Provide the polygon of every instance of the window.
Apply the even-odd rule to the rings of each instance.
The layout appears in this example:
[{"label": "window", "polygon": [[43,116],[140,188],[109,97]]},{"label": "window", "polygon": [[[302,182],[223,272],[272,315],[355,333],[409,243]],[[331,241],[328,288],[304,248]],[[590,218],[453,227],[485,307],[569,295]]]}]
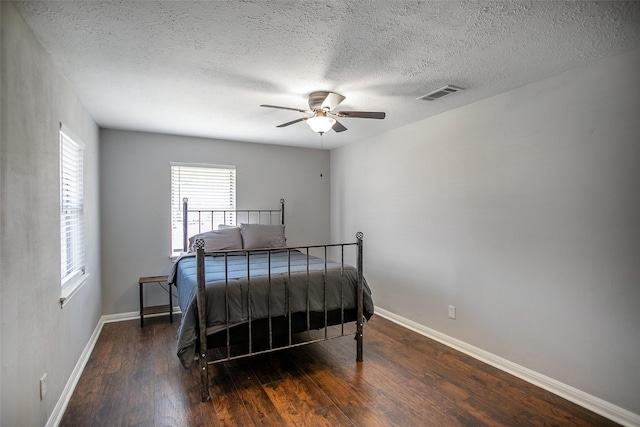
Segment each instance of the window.
[{"label": "window", "polygon": [[[184,250],[183,239],[183,199],[187,197],[189,210],[236,210],[236,170],[235,166],[201,165],[171,163],[171,218],[172,240],[171,255],[177,255]],[[225,214],[215,215],[202,213],[199,217],[196,212],[188,216],[188,236],[217,228],[218,224],[223,224],[235,225],[235,213],[228,212]]]},{"label": "window", "polygon": [[84,207],[83,180],[83,167],[84,145],[76,138],[61,124],[60,135],[60,208],[61,252],[61,301],[63,305],[84,282],[86,278],[85,271]]}]

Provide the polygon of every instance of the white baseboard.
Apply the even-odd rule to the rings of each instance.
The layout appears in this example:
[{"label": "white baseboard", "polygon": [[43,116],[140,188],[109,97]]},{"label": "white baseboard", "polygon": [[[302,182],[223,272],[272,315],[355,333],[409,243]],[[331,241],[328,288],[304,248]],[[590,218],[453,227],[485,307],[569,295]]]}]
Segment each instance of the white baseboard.
[{"label": "white baseboard", "polygon": [[514,363],[493,354],[400,316],[376,306],[375,313],[380,316],[411,330],[441,343],[517,377],[603,416],[624,426],[634,427],[640,426],[640,415],[636,414],[546,376]]},{"label": "white baseboard", "polygon": [[[101,316],[87,344],[74,368],[64,389],[45,426],[46,427],[57,427],[60,423],[76,386],[89,359],[105,323],[124,321],[128,320],[139,319],[140,314],[138,311],[132,312]],[[167,313],[157,313],[159,314],[146,315],[145,317],[167,316]],[[174,307],[173,314],[181,314],[179,307]]]},{"label": "white baseboard", "polygon": [[[101,321],[104,323],[108,323],[139,319],[141,314],[137,311],[134,312],[130,312],[122,313],[107,315],[102,316]],[[164,316],[168,316],[168,312],[160,313],[145,315],[145,318]],[[173,314],[181,314],[180,308],[176,306],[173,310]]]},{"label": "white baseboard", "polygon": [[94,348],[103,326],[103,321],[100,319],[72,372],[54,409],[45,426],[48,427],[57,427],[61,421],[68,404],[77,384]]}]

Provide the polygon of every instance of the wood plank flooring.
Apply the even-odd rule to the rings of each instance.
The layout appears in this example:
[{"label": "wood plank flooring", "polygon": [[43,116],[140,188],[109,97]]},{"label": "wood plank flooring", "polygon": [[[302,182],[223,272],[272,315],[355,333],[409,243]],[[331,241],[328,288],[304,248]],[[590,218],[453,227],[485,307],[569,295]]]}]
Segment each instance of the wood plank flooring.
[{"label": "wood plank flooring", "polygon": [[548,392],[377,316],[365,326],[364,363],[355,363],[355,342],[351,336],[279,352],[216,365],[210,372],[212,401],[200,403],[198,368],[182,369],[175,354],[175,337],[178,323],[169,324],[165,316],[145,319],[145,327],[141,329],[136,320],[105,325],[63,417],[61,426],[442,426],[607,426],[616,424]]}]

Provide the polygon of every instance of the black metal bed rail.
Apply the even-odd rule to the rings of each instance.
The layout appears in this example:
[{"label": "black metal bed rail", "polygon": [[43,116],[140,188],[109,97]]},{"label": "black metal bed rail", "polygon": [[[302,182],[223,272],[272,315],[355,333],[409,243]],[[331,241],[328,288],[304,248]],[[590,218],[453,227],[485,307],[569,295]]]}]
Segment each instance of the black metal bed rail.
[{"label": "black metal bed rail", "polygon": [[[356,266],[357,280],[355,293],[356,305],[356,332],[355,337],[357,344],[356,361],[363,361],[363,275],[362,271],[363,233],[359,232],[356,235],[357,242],[320,245],[314,245],[267,249],[246,249],[208,252],[204,252],[204,243],[201,239],[196,240],[197,305],[199,336],[199,366],[201,378],[201,401],[210,399],[208,383],[208,365],[291,348],[345,336],[345,265],[345,248],[353,246],[356,251]],[[207,339],[205,277],[205,256],[216,256],[224,258],[225,309],[226,353],[210,361]],[[230,320],[229,287],[229,255],[242,254],[246,255],[247,307],[248,318],[245,323],[248,329],[247,350],[238,354],[232,354],[231,330],[239,325]],[[278,273],[278,277],[287,277],[284,281],[284,295],[286,310],[287,325],[286,344],[280,343],[274,346],[274,337],[272,305],[272,253],[287,251],[287,267],[285,272]],[[292,323],[292,308],[291,300],[292,270],[291,255],[295,250],[304,253],[306,262],[306,284],[306,330],[294,331]],[[251,257],[261,254],[267,254],[267,295],[268,301],[267,318],[254,319],[252,309],[252,296]],[[318,313],[311,309],[310,293],[311,285],[310,252],[314,249],[322,249],[324,267],[312,273],[322,273],[322,300],[324,320],[321,327],[312,327],[311,312]],[[329,305],[327,299],[327,280],[329,276],[328,261],[328,252],[329,248],[340,248],[339,274],[340,288],[340,321],[329,325]],[[253,321],[266,321],[268,330],[268,348],[254,349]],[[312,337],[312,330],[324,330],[323,337]],[[329,336],[329,328],[339,326],[339,332]],[[293,342],[294,335],[302,341]],[[301,340],[303,334],[307,337]],[[354,322],[350,320],[347,324]]]}]

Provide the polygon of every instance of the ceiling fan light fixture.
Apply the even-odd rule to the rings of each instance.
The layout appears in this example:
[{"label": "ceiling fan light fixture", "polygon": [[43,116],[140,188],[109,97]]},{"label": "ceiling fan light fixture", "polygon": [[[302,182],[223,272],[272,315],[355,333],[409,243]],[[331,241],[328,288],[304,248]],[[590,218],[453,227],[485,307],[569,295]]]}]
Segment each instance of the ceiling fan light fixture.
[{"label": "ceiling fan light fixture", "polygon": [[328,116],[322,115],[315,116],[305,119],[306,122],[313,131],[322,134],[326,132],[331,129],[336,122],[334,118]]}]

